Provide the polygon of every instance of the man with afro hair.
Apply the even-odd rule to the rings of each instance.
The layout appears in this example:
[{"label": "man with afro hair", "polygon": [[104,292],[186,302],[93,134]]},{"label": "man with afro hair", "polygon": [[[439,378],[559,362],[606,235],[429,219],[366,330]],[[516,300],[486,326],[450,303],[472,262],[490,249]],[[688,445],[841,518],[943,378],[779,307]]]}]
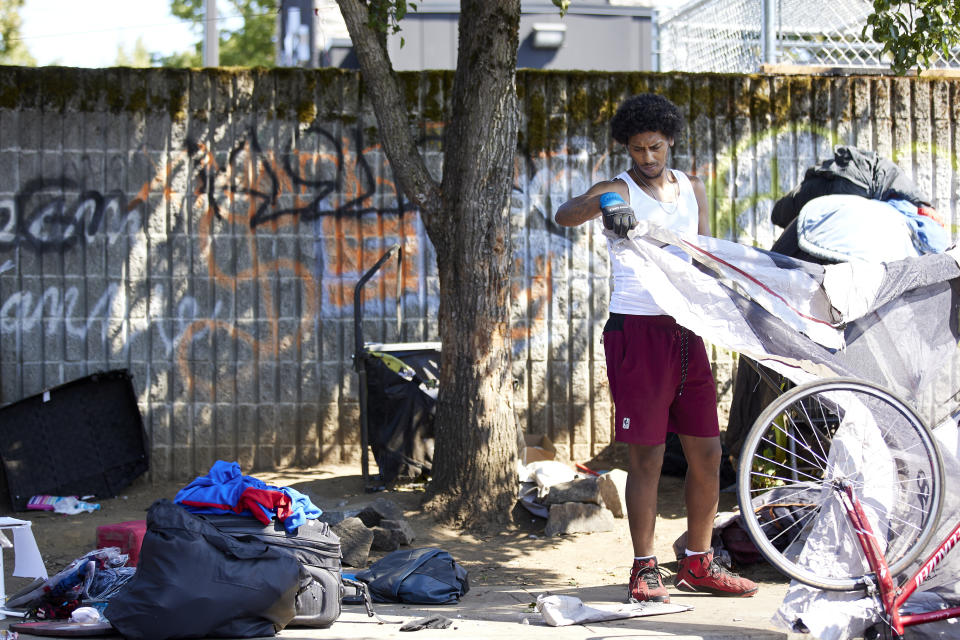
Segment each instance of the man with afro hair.
[{"label": "man with afro hair", "polygon": [[[658,487],[668,431],[678,434],[688,465],[684,489],[687,514],[687,548],[679,560],[674,585],[679,590],[731,596],[751,596],[757,592],[757,584],[727,571],[715,561],[711,545],[713,522],[718,507],[721,452],[715,383],[703,340],[660,309],[636,273],[640,257],[628,235],[641,219],[688,237],[710,234],[706,190],[700,179],[669,167],[670,150],[684,129],[684,120],[678,108],[663,96],[647,93],[629,97],[618,108],[610,123],[613,140],[623,145],[631,161],[628,168],[610,180],[601,181],[559,207],[554,218],[561,226],[575,226],[597,219],[606,235],[614,283],[603,338],[609,384],[615,408],[615,440],[628,444],[629,464],[625,498],[634,554],[628,600],[670,602],[654,550]],[[668,246],[664,249],[689,262],[689,257],[677,247]]]}]

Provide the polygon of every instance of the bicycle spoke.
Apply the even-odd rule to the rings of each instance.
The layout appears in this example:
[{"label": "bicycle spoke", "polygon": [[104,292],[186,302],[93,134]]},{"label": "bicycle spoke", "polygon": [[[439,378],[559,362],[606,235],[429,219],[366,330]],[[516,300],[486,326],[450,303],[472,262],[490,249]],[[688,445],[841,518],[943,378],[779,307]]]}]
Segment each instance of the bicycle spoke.
[{"label": "bicycle spoke", "polygon": [[[759,455],[755,457],[758,460],[766,462],[785,471],[802,473],[807,478],[811,481],[818,481],[822,478],[808,473],[803,472],[795,467],[789,467],[783,462],[763,455]],[[775,474],[768,476],[782,481],[783,478]],[[805,462],[807,461],[801,458],[797,458]],[[786,451],[789,456],[790,452],[782,449],[781,450]]]},{"label": "bicycle spoke", "polygon": [[[807,407],[801,401],[795,404],[798,411],[802,411],[806,420],[806,424],[810,426],[812,434],[815,438],[820,452],[820,458],[825,466],[828,456],[827,452],[829,448],[824,446],[824,441],[820,436],[816,424],[828,424],[836,416],[832,412],[828,415],[821,402],[817,402],[817,406],[820,410],[819,415],[815,418],[811,416]],[[798,429],[794,430],[802,437],[802,431]],[[805,445],[810,449],[812,453],[816,454],[809,445]],[[794,426],[797,426],[794,421]]]},{"label": "bicycle spoke", "polygon": [[[809,501],[811,485],[807,484],[798,484],[796,485],[783,485],[777,487],[778,491],[776,498],[773,502],[782,503],[788,502],[797,503],[804,503]],[[758,489],[753,491],[758,494],[762,494],[767,491]],[[797,489],[791,492],[784,491],[786,489]]]},{"label": "bicycle spoke", "polygon": [[[862,505],[891,571],[903,571],[932,533],[939,513],[942,470],[935,444],[921,419],[904,403],[876,384],[857,380],[831,379],[800,385],[772,403],[755,422],[744,441],[738,483],[742,515],[752,539],[763,554],[775,567],[792,577],[816,588],[846,590],[863,586],[862,575],[870,569],[859,553],[858,535],[844,508],[834,502],[838,491],[848,492]],[[842,548],[858,555],[833,563],[828,555],[835,542],[838,554]],[[818,536],[818,543],[811,547],[805,544],[807,536]],[[822,510],[832,504],[830,513]]]},{"label": "bicycle spoke", "polygon": [[[809,451],[818,462],[814,465],[825,469],[827,462],[827,457],[816,431],[815,427],[811,429],[813,435],[817,437],[817,443],[822,455],[820,455],[807,443],[802,426],[812,426],[814,423],[807,414],[806,424],[795,421],[788,413],[783,413],[783,419],[789,421],[791,428],[789,431],[782,429],[784,435],[802,446],[804,450]],[[801,406],[800,409],[806,413],[806,408]],[[808,461],[808,463],[813,465],[813,462]]]}]

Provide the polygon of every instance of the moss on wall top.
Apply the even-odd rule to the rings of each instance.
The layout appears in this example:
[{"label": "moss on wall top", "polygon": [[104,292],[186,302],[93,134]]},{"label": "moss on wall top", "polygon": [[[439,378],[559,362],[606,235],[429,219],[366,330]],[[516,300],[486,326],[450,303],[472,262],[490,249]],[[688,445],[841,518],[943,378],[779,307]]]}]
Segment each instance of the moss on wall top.
[{"label": "moss on wall top", "polygon": [[[949,106],[937,110],[937,118],[960,121],[960,81],[940,78],[892,78],[885,76],[809,76],[528,70],[517,72],[517,90],[523,117],[521,140],[526,151],[535,153],[560,147],[571,132],[602,140],[608,122],[623,97],[648,90],[663,94],[679,105],[691,121],[702,117],[726,120],[741,118],[778,127],[803,121],[848,121],[864,109],[879,109],[884,117],[903,117],[904,110],[916,107],[910,96],[919,91]],[[321,121],[355,123],[367,109],[359,74],[354,70],[285,68],[151,69],[82,69],[62,67],[37,68],[0,66],[0,108],[93,112],[165,112],[174,123],[188,118],[209,119],[209,109],[222,113],[247,113],[305,124]],[[398,73],[411,122],[442,123],[449,119],[448,106],[455,73],[447,69]]]}]

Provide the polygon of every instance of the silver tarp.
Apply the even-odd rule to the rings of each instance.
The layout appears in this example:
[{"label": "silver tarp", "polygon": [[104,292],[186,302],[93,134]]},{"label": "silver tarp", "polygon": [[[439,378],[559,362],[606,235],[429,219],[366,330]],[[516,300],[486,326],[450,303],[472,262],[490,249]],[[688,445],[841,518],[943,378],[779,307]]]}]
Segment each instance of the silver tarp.
[{"label": "silver tarp", "polygon": [[[960,267],[955,250],[887,263],[852,262],[823,266],[723,240],[701,236],[693,241],[643,223],[625,239],[611,239],[612,250],[639,253],[636,273],[663,310],[710,343],[751,358],[798,384],[821,377],[846,376],[878,383],[911,404],[928,425],[936,425],[948,480],[940,529],[933,545],[951,530],[960,511],[960,495],[953,488],[960,476],[955,415],[960,407],[960,323]],[[861,593],[827,593],[793,582],[773,621],[789,630],[800,620],[815,637],[832,640],[860,636],[867,625],[875,621],[875,602]],[[924,585],[913,600],[925,607],[940,607],[944,602],[960,600],[956,577],[960,575],[960,554],[953,554]],[[803,553],[823,553],[823,562],[861,562],[858,549],[838,549],[830,537],[829,519],[844,516],[838,509],[824,509]],[[870,428],[844,425],[836,434],[831,456],[847,456],[846,464],[860,464],[848,457],[871,452],[869,469],[883,468],[876,449],[869,447]],[[911,637],[956,637],[956,624],[940,623],[911,628]],[[878,508],[869,515],[877,530],[884,530],[883,485],[873,487]],[[690,263],[662,249],[665,243],[680,247],[694,260]]]}]

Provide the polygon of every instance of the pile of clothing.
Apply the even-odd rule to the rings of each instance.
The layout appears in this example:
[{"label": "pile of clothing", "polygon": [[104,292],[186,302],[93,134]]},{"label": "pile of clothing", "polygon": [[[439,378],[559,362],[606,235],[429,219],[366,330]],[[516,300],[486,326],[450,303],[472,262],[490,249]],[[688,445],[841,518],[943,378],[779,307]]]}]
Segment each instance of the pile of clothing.
[{"label": "pile of clothing", "polygon": [[198,477],[178,492],[173,501],[194,514],[244,514],[252,516],[265,525],[271,524],[275,520],[280,521],[287,532],[293,533],[309,519],[316,519],[322,514],[321,510],[313,504],[307,496],[290,487],[277,487],[268,485],[255,477],[243,475],[237,462],[215,461],[207,475]]},{"label": "pile of clothing", "polygon": [[216,461],[206,475],[198,477],[181,489],[173,500],[159,499],[150,506],[136,568],[125,566],[129,557],[116,547],[98,549],[80,557],[55,576],[8,601],[7,605],[24,609],[27,617],[39,620],[78,620],[75,613],[90,609],[96,620],[131,640],[169,640],[196,637],[269,637],[288,626],[327,627],[340,616],[343,593],[340,539],[319,519],[322,512],[307,496],[289,487],[276,487],[242,473],[238,462]]}]

